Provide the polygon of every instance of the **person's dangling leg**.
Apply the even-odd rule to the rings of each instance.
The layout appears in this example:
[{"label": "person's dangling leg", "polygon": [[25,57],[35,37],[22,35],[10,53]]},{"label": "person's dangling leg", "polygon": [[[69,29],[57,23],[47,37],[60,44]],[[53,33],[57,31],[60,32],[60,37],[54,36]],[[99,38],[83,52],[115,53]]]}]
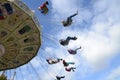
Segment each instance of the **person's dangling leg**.
[{"label": "person's dangling leg", "polygon": [[77,52],[78,49],[81,49],[81,45],[80,47],[74,50]]},{"label": "person's dangling leg", "polygon": [[65,76],[61,76],[60,78],[65,78]]},{"label": "person's dangling leg", "polygon": [[76,36],[72,37],[68,36],[66,40],[69,40],[67,41],[72,40],[76,40],[78,38]]},{"label": "person's dangling leg", "polygon": [[57,60],[58,62],[62,61],[62,59],[58,58]]},{"label": "person's dangling leg", "polygon": [[67,62],[67,64],[76,64],[73,62]]},{"label": "person's dangling leg", "polygon": [[72,21],[73,23],[72,17],[76,16],[77,14],[78,16],[78,10],[76,13],[68,17],[67,18],[66,24],[67,23],[69,25],[71,25]]},{"label": "person's dangling leg", "polygon": [[71,70],[74,72],[76,68],[77,67],[71,67]]},{"label": "person's dangling leg", "polygon": [[72,39],[69,35],[66,39],[66,43],[70,43],[68,42]]},{"label": "person's dangling leg", "polygon": [[68,52],[71,54],[77,54],[77,50],[82,48],[81,47],[81,45],[80,47],[74,50],[69,50]]},{"label": "person's dangling leg", "polygon": [[68,41],[72,39],[69,35],[66,39]]},{"label": "person's dangling leg", "polygon": [[70,19],[75,16],[78,15],[78,10],[77,12],[69,17]]},{"label": "person's dangling leg", "polygon": [[70,38],[72,39],[70,40],[76,40],[78,38],[75,36]]}]

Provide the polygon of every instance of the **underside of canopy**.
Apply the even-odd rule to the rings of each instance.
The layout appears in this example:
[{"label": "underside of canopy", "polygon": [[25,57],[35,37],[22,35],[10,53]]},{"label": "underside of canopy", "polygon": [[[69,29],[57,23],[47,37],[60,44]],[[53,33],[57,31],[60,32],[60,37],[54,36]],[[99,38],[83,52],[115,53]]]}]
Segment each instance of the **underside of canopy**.
[{"label": "underside of canopy", "polygon": [[[3,14],[4,18],[5,19],[0,20],[0,71],[2,70],[6,70],[16,68],[27,63],[34,57],[35,57],[41,44],[40,29],[40,27],[36,17],[35,18],[34,14],[25,4],[18,0],[14,1],[15,0],[8,0],[10,1],[4,0],[0,0],[0,8]],[[2,5],[6,3],[9,3],[13,10],[13,12],[12,14],[8,14],[6,10]]]}]

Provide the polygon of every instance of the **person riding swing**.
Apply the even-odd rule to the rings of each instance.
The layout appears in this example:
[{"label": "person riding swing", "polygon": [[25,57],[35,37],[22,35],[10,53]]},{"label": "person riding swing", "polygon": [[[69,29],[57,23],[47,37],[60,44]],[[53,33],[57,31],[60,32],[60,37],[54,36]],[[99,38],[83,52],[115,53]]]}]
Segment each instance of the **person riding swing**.
[{"label": "person riding swing", "polygon": [[45,5],[49,5],[48,1],[44,2],[39,8],[38,6],[38,10],[40,10],[42,12],[40,13],[47,14],[49,10],[47,6]]},{"label": "person riding swing", "polygon": [[60,39],[59,42],[61,45],[66,46],[69,44],[70,40],[76,40],[78,38],[76,36],[72,37],[69,36],[65,39]]},{"label": "person riding swing", "polygon": [[75,49],[76,50],[71,49],[68,49],[69,54],[75,55],[76,53],[77,55],[77,50],[81,49],[81,45],[80,47]]},{"label": "person riding swing", "polygon": [[62,23],[64,27],[66,27],[70,26],[73,22],[72,17],[76,16],[77,14],[78,16],[78,11],[75,11],[77,12],[72,15],[68,17],[67,16],[67,20],[62,20],[61,23]]},{"label": "person riding swing", "polygon": [[46,63],[51,64],[55,64],[63,60],[58,58],[56,59],[49,58],[45,60],[48,62]]}]

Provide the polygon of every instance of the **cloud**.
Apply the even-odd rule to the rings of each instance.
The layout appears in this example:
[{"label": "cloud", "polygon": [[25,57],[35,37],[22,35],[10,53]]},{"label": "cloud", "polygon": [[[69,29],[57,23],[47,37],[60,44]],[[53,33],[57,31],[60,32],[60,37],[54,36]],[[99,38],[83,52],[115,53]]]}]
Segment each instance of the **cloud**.
[{"label": "cloud", "polygon": [[60,0],[62,1],[56,0],[51,0],[52,4],[52,7],[56,13],[61,14],[67,14],[67,12],[73,11],[77,9],[77,6],[75,4],[80,1],[74,0],[70,0],[72,1],[66,0]]},{"label": "cloud", "polygon": [[[77,28],[79,26],[73,26],[76,27],[76,29],[75,30],[71,29],[63,29],[63,31],[58,33],[58,38],[64,38],[69,35],[73,35],[71,36],[77,35],[78,39],[77,41],[73,42],[71,41],[70,45],[68,47],[76,48],[74,47],[77,46],[82,45],[82,53],[83,55],[89,63],[94,69],[98,69],[105,68],[105,67],[112,57],[113,57],[118,53],[120,48],[119,44],[120,38],[120,23],[119,25],[120,20],[119,16],[120,12],[120,10],[118,10],[118,7],[120,7],[119,3],[118,5],[119,0],[112,1],[112,4],[110,4],[109,0],[102,0],[104,1],[98,0],[100,1],[93,2],[92,10],[79,7],[79,11],[80,10],[82,9],[83,11],[80,12],[81,15],[80,15],[79,14],[77,18],[83,18],[80,20],[90,21],[91,21],[92,24],[89,25],[90,29],[86,30],[84,28],[81,30],[77,30]],[[71,4],[74,9],[77,8],[78,8],[78,6],[74,5],[76,4],[76,2],[70,3],[73,1],[66,1],[68,0],[63,1],[52,0],[53,4],[53,9],[55,9],[57,14],[57,17],[63,15],[64,17],[63,13],[67,12],[67,11],[65,11],[67,8],[68,12],[69,13],[71,13],[72,10],[70,10],[70,6]],[[65,4],[63,4],[66,9],[64,10],[62,10],[64,8],[61,5],[62,2]],[[74,24],[78,24],[81,25],[82,21],[79,24],[79,21]],[[69,15],[67,14],[64,15],[67,16]],[[88,13],[90,14],[85,14]],[[86,25],[88,25],[87,23]],[[82,17],[81,16],[82,15]]]},{"label": "cloud", "polygon": [[[120,15],[120,10],[117,9],[117,7],[120,7],[120,5],[118,5],[118,0],[113,1],[110,5],[108,0],[103,0],[105,1],[99,1],[93,6],[95,6],[94,9],[96,12],[100,12],[99,10],[103,11],[102,12],[101,14],[97,13],[96,16],[94,16],[91,29],[89,32],[87,40],[87,44],[86,44],[89,48],[90,49],[86,49],[86,55],[87,54],[87,52],[91,52],[91,53],[87,55],[86,56],[86,57],[90,63],[91,63],[95,66],[100,67],[106,64],[106,61],[109,60],[116,55],[117,52],[118,54],[120,47],[120,42],[119,44],[120,38],[120,24],[117,22],[120,22],[119,13]],[[104,6],[104,7],[102,6],[103,4]],[[100,7],[97,7],[98,6]],[[94,46],[91,46],[92,45]]]},{"label": "cloud", "polygon": [[107,77],[105,80],[119,80],[120,78],[120,66],[117,67],[117,68],[112,71],[111,72]]}]

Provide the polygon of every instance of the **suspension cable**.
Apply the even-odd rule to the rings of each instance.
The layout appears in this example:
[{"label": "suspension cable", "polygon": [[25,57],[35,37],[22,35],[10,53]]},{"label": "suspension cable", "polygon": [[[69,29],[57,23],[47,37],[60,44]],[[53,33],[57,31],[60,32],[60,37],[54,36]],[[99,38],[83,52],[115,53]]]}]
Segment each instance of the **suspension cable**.
[{"label": "suspension cable", "polygon": [[[28,65],[27,66],[28,71],[31,75],[31,71]],[[33,75],[31,76],[32,78],[32,80],[34,80]]]},{"label": "suspension cable", "polygon": [[22,73],[21,66],[19,69],[21,76],[22,80],[24,80],[24,78]]},{"label": "suspension cable", "polygon": [[18,80],[17,72],[17,68],[16,70],[15,68],[16,72],[15,80]]},{"label": "suspension cable", "polygon": [[[19,80],[18,75],[18,69],[17,71],[18,67],[16,70],[17,75],[16,73],[16,79]],[[20,74],[20,73],[19,72],[19,74]]]},{"label": "suspension cable", "polygon": [[[49,73],[43,65],[42,62],[43,62],[41,58],[40,57],[36,57],[37,61],[41,64],[42,68],[46,71],[44,72],[47,72],[48,76],[49,75],[54,79],[55,79],[54,76]],[[41,61],[41,62],[40,63],[40,61]]]},{"label": "suspension cable", "polygon": [[32,62],[29,62],[32,68],[39,80],[40,80],[40,78],[38,74],[35,69],[31,63]]},{"label": "suspension cable", "polygon": [[[46,52],[49,57],[53,55],[50,55],[50,53],[48,53],[45,49],[41,47],[41,48],[43,52],[44,50],[45,54]],[[54,56],[53,58],[55,58]]]},{"label": "suspension cable", "polygon": [[[45,33],[43,34],[42,35],[42,36],[52,41],[57,44],[58,44],[57,38],[56,38],[53,36],[49,34]],[[49,36],[49,37],[48,38],[48,36]]]}]

